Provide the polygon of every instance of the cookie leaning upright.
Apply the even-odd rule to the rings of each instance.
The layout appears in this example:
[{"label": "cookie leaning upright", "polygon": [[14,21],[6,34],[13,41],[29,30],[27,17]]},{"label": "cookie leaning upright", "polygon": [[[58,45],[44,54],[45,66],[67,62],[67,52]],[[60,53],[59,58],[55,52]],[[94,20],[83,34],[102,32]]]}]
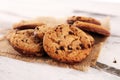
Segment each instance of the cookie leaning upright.
[{"label": "cookie leaning upright", "polygon": [[[43,45],[44,49],[50,57],[54,58],[54,59],[59,61],[62,62],[69,63],[80,62],[88,56],[91,51],[93,43],[92,41],[91,43],[91,41],[85,32],[84,32],[76,27],[71,27],[67,24],[61,24],[63,25],[59,25],[53,29],[45,33],[43,40]],[[91,40],[93,41],[95,39]]]},{"label": "cookie leaning upright", "polygon": [[13,29],[21,29],[19,30],[28,29],[33,29],[37,26],[40,26],[45,24],[37,20],[32,20],[24,21],[23,19],[23,21],[16,23],[13,25]]},{"label": "cookie leaning upright", "polygon": [[32,29],[26,29],[28,30],[23,30],[13,31],[9,37],[9,39],[8,39],[13,48],[21,54],[27,56],[42,56],[44,51],[43,50],[42,41],[41,41],[38,39],[34,37],[34,30]]},{"label": "cookie leaning upright", "polygon": [[74,22],[79,21],[83,22],[92,23],[97,25],[101,25],[100,21],[97,20],[93,18],[89,17],[77,16],[71,16],[73,17],[69,17],[67,20],[68,25],[69,24],[73,24]]},{"label": "cookie leaning upright", "polygon": [[110,36],[110,34],[109,30],[102,26],[101,27],[101,23],[97,20],[93,18],[86,17],[74,16],[70,18],[68,18],[67,23],[75,27],[77,27],[85,31],[92,32],[103,35],[104,36]]}]

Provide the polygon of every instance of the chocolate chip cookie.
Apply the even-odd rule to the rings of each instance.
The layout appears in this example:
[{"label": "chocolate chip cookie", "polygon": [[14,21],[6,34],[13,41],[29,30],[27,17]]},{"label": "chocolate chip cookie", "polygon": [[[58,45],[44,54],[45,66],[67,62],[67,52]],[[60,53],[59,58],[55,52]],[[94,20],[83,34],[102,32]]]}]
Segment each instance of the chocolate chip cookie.
[{"label": "chocolate chip cookie", "polygon": [[73,17],[69,17],[67,20],[68,25],[69,24],[73,24],[74,22],[79,21],[84,22],[91,23],[99,25],[101,25],[100,21],[97,20],[93,18],[89,17],[77,16],[71,16]]},{"label": "chocolate chip cookie", "polygon": [[22,21],[17,23],[13,25],[13,29],[21,29],[19,30],[28,29],[33,29],[37,26],[40,26],[44,24],[45,23],[43,23],[38,20],[30,20],[28,21]]},{"label": "chocolate chip cookie", "polygon": [[37,37],[42,40],[45,33],[46,32],[51,29],[53,28],[46,26],[48,25],[40,25],[42,26],[37,26],[34,31],[34,35]]},{"label": "chocolate chip cookie", "polygon": [[43,48],[43,44],[42,41],[41,41],[38,39],[34,37],[34,30],[32,29],[28,29],[26,30],[21,30],[15,31],[10,35],[11,37],[9,39],[10,44],[14,47],[13,48],[21,54],[27,56],[42,56],[44,52]]},{"label": "chocolate chip cookie", "polygon": [[91,23],[83,22],[79,21],[75,21],[77,22],[73,22],[75,23],[71,26],[77,27],[83,30],[96,33],[100,34],[104,36],[110,36],[110,34],[109,29],[108,31],[105,27]]},{"label": "chocolate chip cookie", "polygon": [[91,51],[93,44],[94,39],[91,36],[92,39],[88,39],[91,38],[88,36],[87,35],[84,31],[81,30],[76,27],[71,27],[67,24],[61,24],[63,25],[58,25],[58,26],[45,33],[43,40],[43,45],[44,49],[51,58],[52,56],[52,58],[61,62],[69,63],[80,62],[86,58],[89,54]]}]

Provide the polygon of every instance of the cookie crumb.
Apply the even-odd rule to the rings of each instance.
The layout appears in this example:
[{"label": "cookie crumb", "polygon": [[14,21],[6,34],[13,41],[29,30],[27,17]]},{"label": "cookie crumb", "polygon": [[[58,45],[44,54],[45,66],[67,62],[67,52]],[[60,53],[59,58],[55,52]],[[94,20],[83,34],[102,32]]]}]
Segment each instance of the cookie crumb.
[{"label": "cookie crumb", "polygon": [[117,63],[116,59],[114,57],[114,59],[113,63]]}]

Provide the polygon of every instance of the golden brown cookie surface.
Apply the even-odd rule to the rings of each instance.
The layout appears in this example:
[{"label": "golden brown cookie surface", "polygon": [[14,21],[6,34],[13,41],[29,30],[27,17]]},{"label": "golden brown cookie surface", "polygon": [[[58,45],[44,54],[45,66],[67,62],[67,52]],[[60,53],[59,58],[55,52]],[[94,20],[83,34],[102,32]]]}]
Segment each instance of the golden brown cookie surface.
[{"label": "golden brown cookie surface", "polygon": [[85,32],[84,32],[76,27],[70,27],[70,26],[66,24],[61,24],[63,25],[59,25],[53,29],[45,33],[43,40],[43,46],[48,55],[53,58],[61,62],[71,63],[76,62],[80,62],[88,56],[92,48],[93,43],[91,41]]},{"label": "golden brown cookie surface", "polygon": [[42,40],[41,42],[39,39],[35,38],[33,32],[35,31],[32,29],[28,29],[26,30],[22,30],[11,33],[13,34],[9,36],[11,36],[9,39],[10,44],[14,47],[13,48],[21,54],[27,56],[42,56],[44,51],[43,50]]},{"label": "golden brown cookie surface", "polygon": [[72,24],[77,21],[85,22],[89,23],[98,24],[96,25],[101,25],[100,21],[97,20],[93,18],[89,17],[77,16],[71,16],[73,17],[69,17],[67,21],[68,24]]},{"label": "golden brown cookie surface", "polygon": [[110,32],[104,27],[102,26],[90,23],[83,22],[79,21],[77,21],[71,26],[77,27],[83,30],[92,32],[100,34],[106,36],[110,36]]}]

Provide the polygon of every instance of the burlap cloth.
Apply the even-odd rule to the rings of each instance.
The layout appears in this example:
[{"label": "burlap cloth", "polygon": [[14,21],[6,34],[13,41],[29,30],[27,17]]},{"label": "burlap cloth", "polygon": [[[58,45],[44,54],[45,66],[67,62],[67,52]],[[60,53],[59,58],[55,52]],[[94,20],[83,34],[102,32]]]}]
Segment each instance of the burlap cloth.
[{"label": "burlap cloth", "polygon": [[[95,41],[95,45],[94,45],[92,50],[89,56],[87,56],[87,58],[82,61],[83,62],[73,64],[69,64],[58,62],[54,60],[48,56],[40,57],[26,57],[21,55],[16,51],[15,51],[6,39],[5,37],[0,40],[0,56],[3,56],[15,59],[24,61],[33,63],[48,64],[57,66],[62,67],[67,67],[72,68],[78,70],[84,71],[89,70],[87,69],[91,66],[94,66],[96,62],[100,52],[100,50],[103,44],[107,38],[99,35],[92,34],[93,38],[94,36]],[[43,18],[42,16],[42,18],[38,18],[35,20],[40,20],[40,21],[48,24],[49,25],[53,26],[58,24],[65,23],[65,19],[58,19],[47,17]],[[109,22],[108,18],[102,20],[102,25],[107,28],[109,28]]]}]

